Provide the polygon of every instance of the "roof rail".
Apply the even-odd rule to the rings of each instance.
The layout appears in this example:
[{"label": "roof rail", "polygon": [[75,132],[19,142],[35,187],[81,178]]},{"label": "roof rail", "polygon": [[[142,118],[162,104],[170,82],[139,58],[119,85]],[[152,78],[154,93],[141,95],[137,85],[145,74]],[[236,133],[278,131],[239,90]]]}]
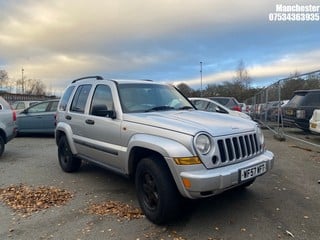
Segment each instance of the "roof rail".
[{"label": "roof rail", "polygon": [[103,77],[99,76],[87,76],[85,77],[79,78],[72,81],[72,83],[74,83],[80,80],[94,78],[97,80],[103,80]]},{"label": "roof rail", "polygon": [[153,80],[149,79],[139,79],[143,81],[148,81],[153,82]]}]

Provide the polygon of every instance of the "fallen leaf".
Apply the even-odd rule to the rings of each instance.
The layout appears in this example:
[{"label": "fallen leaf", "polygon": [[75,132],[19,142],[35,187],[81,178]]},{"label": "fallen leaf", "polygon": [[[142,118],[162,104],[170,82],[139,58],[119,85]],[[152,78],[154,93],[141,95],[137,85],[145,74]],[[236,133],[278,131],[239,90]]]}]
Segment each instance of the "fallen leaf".
[{"label": "fallen leaf", "polygon": [[8,187],[4,189],[0,189],[0,200],[7,204],[11,208],[19,212],[23,213],[23,217],[27,217],[31,213],[54,206],[60,206],[65,204],[69,200],[73,197],[72,193],[71,193],[66,190],[57,188],[52,186],[48,187],[44,186],[37,187],[33,187],[21,184],[19,185],[13,185]]},{"label": "fallen leaf", "polygon": [[286,234],[294,238],[294,236],[290,231],[286,230]]},{"label": "fallen leaf", "polygon": [[121,218],[129,220],[143,218],[144,216],[141,210],[138,208],[116,201],[105,201],[107,202],[98,203],[100,204],[92,203],[87,209],[87,210],[90,214],[107,215],[114,215]]}]

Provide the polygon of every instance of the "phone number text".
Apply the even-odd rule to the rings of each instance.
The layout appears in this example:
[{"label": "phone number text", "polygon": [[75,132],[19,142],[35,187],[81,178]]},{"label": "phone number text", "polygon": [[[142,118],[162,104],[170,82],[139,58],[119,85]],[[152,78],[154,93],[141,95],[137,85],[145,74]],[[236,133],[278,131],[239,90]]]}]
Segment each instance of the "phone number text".
[{"label": "phone number text", "polygon": [[319,21],[320,19],[320,13],[269,13],[269,21],[308,21]]}]

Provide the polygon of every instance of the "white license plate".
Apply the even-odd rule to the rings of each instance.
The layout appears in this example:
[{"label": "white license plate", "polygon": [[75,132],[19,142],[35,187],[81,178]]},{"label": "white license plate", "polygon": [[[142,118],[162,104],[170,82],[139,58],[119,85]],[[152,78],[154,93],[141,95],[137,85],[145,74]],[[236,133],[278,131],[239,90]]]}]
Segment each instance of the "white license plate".
[{"label": "white license plate", "polygon": [[240,170],[240,181],[244,181],[253,178],[266,172],[267,168],[266,169],[266,164],[265,162],[260,164],[246,168]]}]

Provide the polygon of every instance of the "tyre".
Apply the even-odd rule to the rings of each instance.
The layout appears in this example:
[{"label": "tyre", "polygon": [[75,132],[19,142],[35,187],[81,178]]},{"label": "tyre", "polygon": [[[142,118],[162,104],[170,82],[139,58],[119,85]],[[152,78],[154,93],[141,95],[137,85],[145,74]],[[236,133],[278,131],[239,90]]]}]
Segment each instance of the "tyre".
[{"label": "tyre", "polygon": [[0,155],[1,157],[5,149],[5,142],[2,136],[0,134]]},{"label": "tyre", "polygon": [[181,202],[182,198],[178,191],[169,169],[163,159],[153,156],[154,157],[143,158],[138,164],[135,177],[135,182],[138,200],[143,212],[150,221],[156,224],[162,224],[174,219],[177,217],[181,206]]},{"label": "tyre", "polygon": [[71,151],[67,140],[65,136],[62,136],[58,144],[58,155],[59,163],[64,172],[73,172],[78,171],[81,165],[81,159],[78,158],[73,155]]}]

